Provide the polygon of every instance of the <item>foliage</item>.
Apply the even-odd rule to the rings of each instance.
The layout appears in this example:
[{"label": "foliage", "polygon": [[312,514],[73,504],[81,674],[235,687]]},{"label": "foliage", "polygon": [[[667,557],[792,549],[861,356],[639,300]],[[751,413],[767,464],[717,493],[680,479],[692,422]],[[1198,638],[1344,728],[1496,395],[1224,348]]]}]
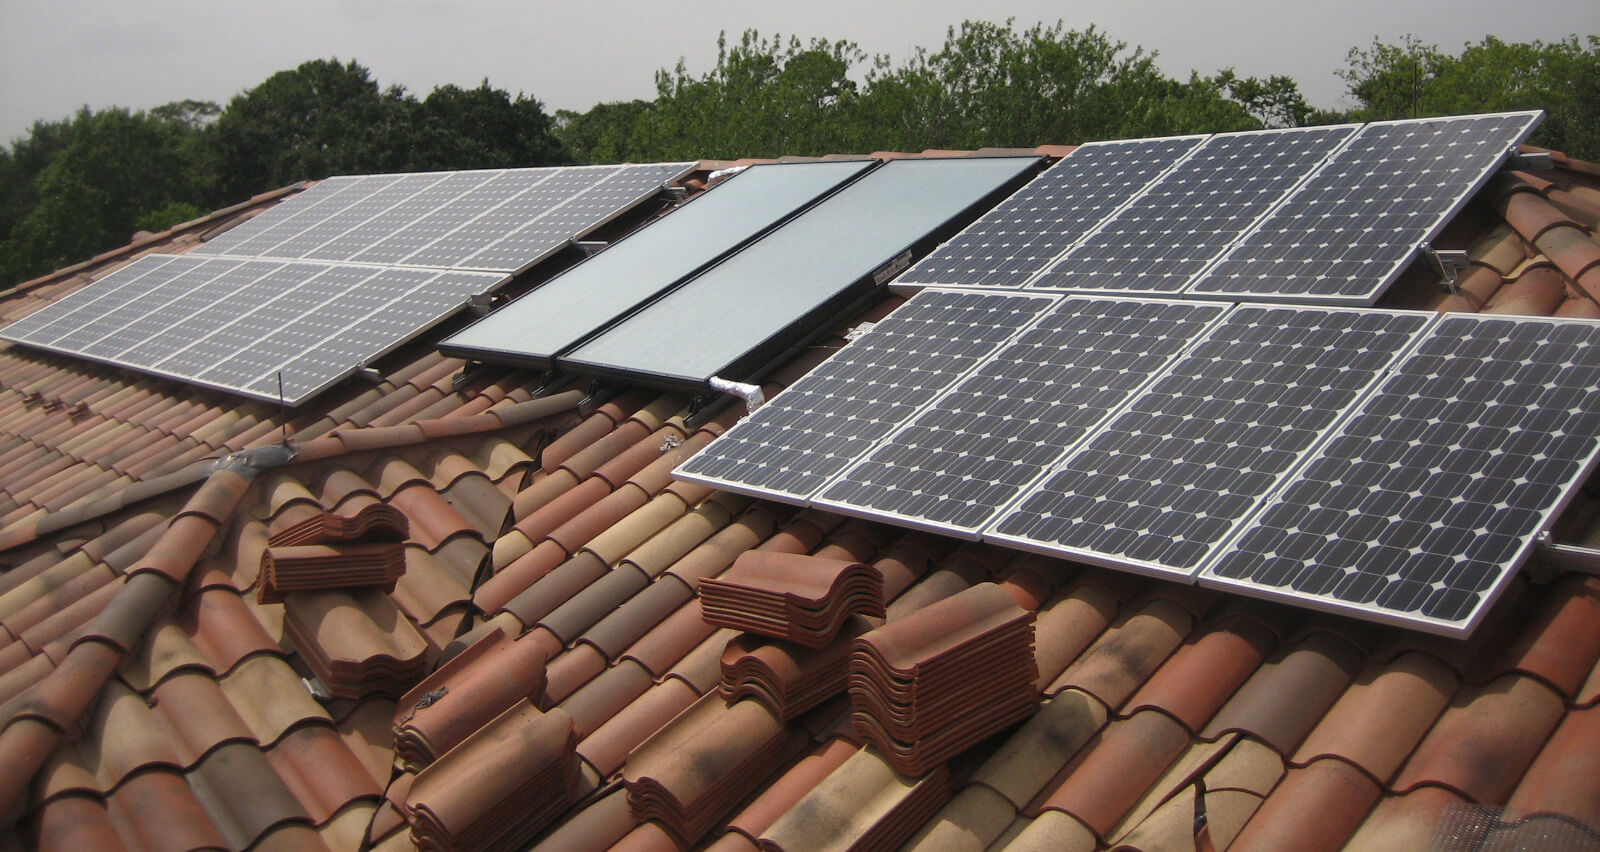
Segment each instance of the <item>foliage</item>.
[{"label": "foliage", "polygon": [[191,203],[183,201],[174,201],[164,206],[140,215],[135,221],[135,227],[140,231],[159,233],[179,224],[197,219],[205,215],[205,211]]},{"label": "foliage", "polygon": [[128,240],[140,215],[198,195],[190,165],[188,141],[198,130],[184,122],[119,108],[93,112],[85,108],[69,123],[49,127],[50,138],[64,140],[30,182],[35,201],[14,223],[0,243],[0,280],[18,281],[87,257]]},{"label": "foliage", "polygon": [[0,285],[22,280],[125,243],[135,230],[159,231],[254,194],[305,179],[344,173],[531,166],[569,161],[539,100],[490,87],[487,81],[472,89],[441,85],[420,102],[397,87],[382,89],[362,65],[319,59],[276,74],[221,107],[209,102],[182,100],[143,112],[82,110],[66,122],[36,122],[29,134],[0,152]]},{"label": "foliage", "polygon": [[1337,72],[1346,83],[1349,95],[1359,104],[1350,116],[1359,121],[1425,116],[1544,108],[1549,113],[1532,141],[1586,159],[1600,159],[1600,38],[1594,35],[1581,42],[1577,36],[1553,42],[1510,43],[1490,36],[1477,43],[1467,43],[1459,55],[1451,55],[1409,36],[1396,45],[1375,40],[1369,48],[1351,48],[1345,68]]}]

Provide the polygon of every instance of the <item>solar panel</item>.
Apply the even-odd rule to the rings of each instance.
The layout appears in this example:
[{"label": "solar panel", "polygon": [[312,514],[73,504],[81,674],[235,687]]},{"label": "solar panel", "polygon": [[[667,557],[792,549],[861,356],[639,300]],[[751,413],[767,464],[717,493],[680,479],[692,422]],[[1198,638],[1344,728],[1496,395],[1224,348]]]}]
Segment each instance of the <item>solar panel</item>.
[{"label": "solar panel", "polygon": [[1054,472],[983,533],[985,539],[1043,553],[1169,577],[1189,578],[1213,549],[1418,335],[1432,315],[1328,308],[1276,308],[1247,305],[1233,311],[1107,425],[1063,459]]},{"label": "solar panel", "polygon": [[476,360],[504,360],[550,367],[559,353],[822,196],[877,164],[873,160],[754,165],[558,276],[444,341],[439,348],[448,354]]},{"label": "solar panel", "polygon": [[5,327],[2,336],[15,341],[37,345],[47,345],[82,324],[93,323],[101,317],[181,273],[203,262],[200,258],[161,255],[151,255],[139,258],[101,278],[88,288],[51,303]]},{"label": "solar panel", "polygon": [[334,260],[339,261],[351,259],[354,255],[368,250],[427,214],[439,209],[450,206],[465,194],[490,179],[496,172],[469,171],[449,174],[340,235],[300,255],[304,259]]},{"label": "solar panel", "polygon": [[[239,254],[248,255],[259,254],[252,249],[274,245],[300,230],[351,204],[373,190],[374,184],[359,176],[335,176],[321,181],[220,234],[192,250],[190,254],[202,256]],[[392,176],[384,176],[384,183],[392,180]],[[275,232],[275,236],[266,236],[269,231]]]},{"label": "solar panel", "polygon": [[922,291],[676,469],[674,476],[727,490],[801,503],[885,436],[1040,315],[1056,301],[1055,297],[999,293],[958,293],[930,290]]},{"label": "solar panel", "polygon": [[915,419],[878,443],[866,458],[848,469],[812,501],[817,506],[942,532],[973,536],[1062,455],[1140,389],[1227,309],[1216,303],[1068,298],[977,368],[954,389],[931,402]]},{"label": "solar panel", "polygon": [[1028,286],[1032,288],[1155,294],[1176,293],[1354,133],[1359,124],[1224,134],[1210,137],[1188,157],[1100,227]]},{"label": "solar panel", "polygon": [[1262,300],[1283,299],[1329,303],[1372,304],[1416,255],[1419,245],[1428,242],[1504,161],[1509,151],[1532,131],[1542,113],[1526,112],[1371,123],[1187,288],[1188,294]]},{"label": "solar panel", "polygon": [[1020,287],[1166,170],[1189,153],[1206,137],[1189,136],[1087,143],[1078,148],[914,266],[894,283],[897,289],[940,285]]},{"label": "solar panel", "polygon": [[354,229],[439,182],[443,179],[440,173],[400,175],[383,187],[295,234],[281,243],[265,248],[259,252],[260,256],[294,259],[332,259],[317,256],[318,250],[325,244]]},{"label": "solar panel", "polygon": [[[890,160],[560,358],[560,365],[575,371],[669,384],[705,385],[714,376],[740,380],[755,378],[766,362],[819,329],[887,279],[896,262],[904,262],[1022,180],[1043,161],[1036,157],[974,157],[970,158]],[[681,345],[686,329],[716,329],[696,339],[694,347]]]},{"label": "solar panel", "polygon": [[574,175],[582,174],[587,181],[582,192],[573,192],[525,225],[512,229],[470,256],[447,265],[458,267],[518,271],[606,223],[619,214],[660,192],[665,183],[688,172],[691,164],[653,164],[645,166],[581,167],[569,169]]},{"label": "solar panel", "polygon": [[[465,230],[474,234],[468,255],[566,204],[568,211],[551,220],[550,233],[566,228],[568,240],[596,227],[660,188],[662,180],[687,173],[688,163],[336,177],[318,183],[186,256],[153,256],[140,259],[0,331],[0,338],[251,396],[277,399],[277,372],[284,372],[284,402],[295,405],[456,312],[472,295],[489,291],[508,280],[507,270],[451,270],[391,263],[431,251],[450,254],[449,235]],[[351,255],[387,259],[387,264],[349,263]],[[580,204],[569,204],[590,188],[608,186]]]},{"label": "solar panel", "polygon": [[303,399],[348,376],[353,369],[370,362],[419,335],[466,304],[471,295],[482,292],[501,279],[497,274],[459,271],[425,271],[390,268],[360,288],[368,297],[362,300],[341,299],[332,315],[319,312],[316,325],[299,324],[287,350],[295,352],[294,343],[305,344],[308,333],[323,335],[240,390],[270,399],[277,393],[277,372],[282,371],[285,395]]},{"label": "solar panel", "polygon": [[409,260],[436,242],[446,238],[462,226],[559,173],[559,168],[511,170],[493,173],[489,179],[456,199],[453,203],[437,208],[419,219],[403,227],[351,258],[358,262],[394,264],[408,263],[421,266],[438,265]]},{"label": "solar panel", "polygon": [[1470,632],[1525,559],[1534,543],[1595,465],[1600,436],[1600,325],[1586,322],[1452,314],[1440,320],[1411,352],[1199,576],[1203,583],[1447,634]]},{"label": "solar panel", "polygon": [[235,261],[216,261],[197,267],[195,272],[175,278],[162,287],[149,292],[138,301],[117,314],[118,318],[127,317],[129,321],[113,330],[113,322],[98,323],[93,327],[105,335],[78,348],[79,352],[90,357],[125,360],[124,353],[152,340],[171,340],[170,328],[215,303],[218,292],[234,293],[284,265],[277,261],[247,260]]}]

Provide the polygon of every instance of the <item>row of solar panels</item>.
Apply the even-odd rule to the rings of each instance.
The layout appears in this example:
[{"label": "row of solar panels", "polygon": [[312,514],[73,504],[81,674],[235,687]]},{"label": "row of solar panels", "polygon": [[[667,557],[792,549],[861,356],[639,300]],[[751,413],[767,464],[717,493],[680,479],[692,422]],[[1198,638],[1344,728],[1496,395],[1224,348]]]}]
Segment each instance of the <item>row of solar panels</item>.
[{"label": "row of solar panels", "polygon": [[590,166],[343,176],[330,178],[194,250],[196,254],[309,260],[510,272],[523,270],[648,198],[690,171],[690,162],[620,166]]},{"label": "row of solar panels", "polygon": [[688,174],[692,163],[548,168],[329,178],[183,256],[153,255],[140,258],[98,281],[0,330],[0,338],[249,396],[297,405],[461,310],[472,297],[502,287],[516,271],[530,267],[660,192],[664,184]]},{"label": "row of solar panels", "polygon": [[1085,144],[900,278],[896,287],[951,286],[1301,302],[1324,304],[1372,304],[1536,126],[1542,112],[1514,113]]},{"label": "row of solar panels", "polygon": [[677,477],[746,493],[1178,580],[1193,581],[1449,634],[1469,632],[1597,459],[1600,437],[1600,324],[1337,308],[926,290],[678,468]]}]

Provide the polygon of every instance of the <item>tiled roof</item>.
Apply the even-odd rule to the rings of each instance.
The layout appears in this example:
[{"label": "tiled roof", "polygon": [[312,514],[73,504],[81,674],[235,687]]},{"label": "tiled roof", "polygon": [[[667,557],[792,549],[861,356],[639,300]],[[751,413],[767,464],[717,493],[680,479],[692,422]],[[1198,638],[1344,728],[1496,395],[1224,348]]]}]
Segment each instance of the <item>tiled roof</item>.
[{"label": "tiled roof", "polygon": [[[815,849],[909,845],[915,849],[1424,848],[1447,827],[1459,848],[1600,840],[1600,577],[1556,574],[1537,562],[1469,641],[1445,640],[725,494],[670,479],[670,470],[737,418],[690,426],[688,397],[634,389],[594,406],[572,391],[535,398],[540,375],[494,366],[455,383],[463,365],[430,349],[437,333],[386,358],[381,383],[347,386],[296,412],[8,345],[0,348],[0,848],[410,848],[412,838],[486,840],[491,832],[535,832],[538,849]],[[1039,711],[918,779],[904,776],[857,735],[842,695],[786,719],[753,697],[729,706],[719,687],[734,631],[704,622],[696,590],[753,550],[867,564],[881,573],[890,624],[980,583],[995,582],[1033,618]],[[1445,310],[1600,317],[1600,169],[1558,156],[1555,171],[1506,174],[1466,208],[1437,244],[1467,250],[1473,262],[1453,295],[1422,271],[1400,281],[1388,303]],[[288,590],[282,603],[257,602],[268,538],[322,513],[368,519],[376,506],[406,518],[405,571],[392,589]],[[178,251],[276,200],[274,195],[29,284],[0,300],[0,318],[12,321],[143,251]],[[1600,500],[1584,496],[1561,519],[1557,541],[1600,546]],[[768,397],[842,344],[836,335],[773,378]],[[677,816],[640,822],[643,789]]]}]

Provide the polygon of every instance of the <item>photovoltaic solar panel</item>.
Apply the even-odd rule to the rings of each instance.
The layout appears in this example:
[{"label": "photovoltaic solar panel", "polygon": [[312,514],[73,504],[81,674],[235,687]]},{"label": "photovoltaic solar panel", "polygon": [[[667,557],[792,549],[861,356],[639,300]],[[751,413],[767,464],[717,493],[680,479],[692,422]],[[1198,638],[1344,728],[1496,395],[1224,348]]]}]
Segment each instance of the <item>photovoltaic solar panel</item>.
[{"label": "photovoltaic solar panel", "polygon": [[447,354],[477,360],[528,363],[547,368],[553,366],[556,355],[839,186],[877,164],[873,160],[755,165],[744,170],[678,208],[445,340],[439,347]]},{"label": "photovoltaic solar panel", "polygon": [[1532,112],[1372,123],[1366,126],[1289,197],[1263,219],[1188,288],[1187,293],[1250,300],[1284,299],[1328,303],[1372,304],[1416,255],[1419,245],[1433,238],[1460,206],[1493,174],[1513,147],[1531,133],[1542,113]]},{"label": "photovoltaic solar panel", "polygon": [[[561,367],[570,371],[672,385],[707,385],[713,376],[748,382],[782,353],[868,296],[891,272],[894,264],[918,255],[943,232],[953,231],[994,199],[1022,181],[1043,162],[1037,157],[964,157],[891,160],[874,169],[558,358]],[[681,344],[686,329],[713,329],[688,347]]]},{"label": "photovoltaic solar panel", "polygon": [[984,533],[984,539],[1048,554],[1169,577],[1189,578],[1213,550],[1414,340],[1431,319],[1428,314],[1245,305],[1233,311],[1116,417],[1068,455],[1052,474]]},{"label": "photovoltaic solar panel", "polygon": [[[281,241],[291,234],[350,204],[371,190],[359,188],[364,179],[357,176],[338,176],[323,180],[217,236],[192,250],[190,254],[199,256],[237,254],[251,255],[257,252],[239,250],[249,243],[256,248],[263,242],[269,246]],[[281,229],[276,237],[267,239],[262,236],[272,229]]]},{"label": "photovoltaic solar panel", "polygon": [[136,260],[96,281],[91,292],[79,292],[36,311],[5,327],[2,333],[8,339],[40,345],[48,344],[80,325],[94,322],[118,305],[125,304],[141,289],[146,290],[201,262],[199,258],[162,255],[150,255]]},{"label": "photovoltaic solar panel", "polygon": [[851,467],[813,500],[814,505],[862,516],[882,518],[943,532],[973,536],[1069,449],[1124,403],[1224,312],[1225,306],[1214,303],[1068,298],[978,367],[954,389],[933,401],[906,426],[881,441],[863,461]]},{"label": "photovoltaic solar panel", "polygon": [[335,258],[319,253],[325,244],[335,241],[344,234],[356,229],[395,206],[426,190],[444,178],[438,173],[402,175],[383,187],[296,234],[283,242],[263,250],[260,255],[281,258],[330,260]]},{"label": "photovoltaic solar panel", "polygon": [[449,206],[466,193],[490,179],[494,173],[485,171],[467,171],[448,174],[332,239],[299,256],[304,259],[344,261],[352,259],[355,254],[364,252],[431,212]]},{"label": "photovoltaic solar panel", "polygon": [[921,292],[675,470],[676,477],[742,493],[803,503],[818,489],[993,352],[1054,303],[1055,297],[997,293],[955,293],[929,290]]},{"label": "photovoltaic solar panel", "polygon": [[451,266],[518,271],[609,221],[621,212],[660,192],[665,183],[687,172],[687,164],[651,164],[614,167],[584,167],[572,169],[574,173],[605,169],[603,175],[581,192],[573,194],[526,225],[511,232],[476,253]]},{"label": "photovoltaic solar panel", "polygon": [[1600,324],[1576,321],[1454,315],[1439,320],[1411,352],[1199,576],[1203,583],[1448,634],[1472,630],[1580,482],[1592,472],[1600,444]]},{"label": "photovoltaic solar panel", "polygon": [[[277,399],[277,372],[283,371],[284,402],[296,405],[454,313],[473,295],[489,291],[508,280],[509,268],[482,271],[411,265],[408,259],[438,247],[440,255],[450,254],[449,235],[477,227],[468,255],[566,206],[545,228],[551,239],[565,228],[561,245],[609,220],[688,171],[690,163],[334,177],[290,198],[185,256],[146,256],[0,331],[2,339],[248,395]],[[536,260],[511,250],[503,256],[520,264]],[[379,264],[349,262],[354,255],[389,261]],[[480,229],[486,217],[498,222],[499,231]]]},{"label": "photovoltaic solar panel", "polygon": [[1210,137],[1188,157],[1102,225],[1031,284],[1029,288],[1152,294],[1181,292],[1192,278],[1239,237],[1356,131],[1359,124],[1224,134]]},{"label": "photovoltaic solar panel", "polygon": [[1191,136],[1089,143],[1079,147],[914,266],[895,282],[895,288],[918,288],[926,285],[1020,287],[1127,201],[1139,194],[1159,175],[1189,153],[1206,137]]}]

